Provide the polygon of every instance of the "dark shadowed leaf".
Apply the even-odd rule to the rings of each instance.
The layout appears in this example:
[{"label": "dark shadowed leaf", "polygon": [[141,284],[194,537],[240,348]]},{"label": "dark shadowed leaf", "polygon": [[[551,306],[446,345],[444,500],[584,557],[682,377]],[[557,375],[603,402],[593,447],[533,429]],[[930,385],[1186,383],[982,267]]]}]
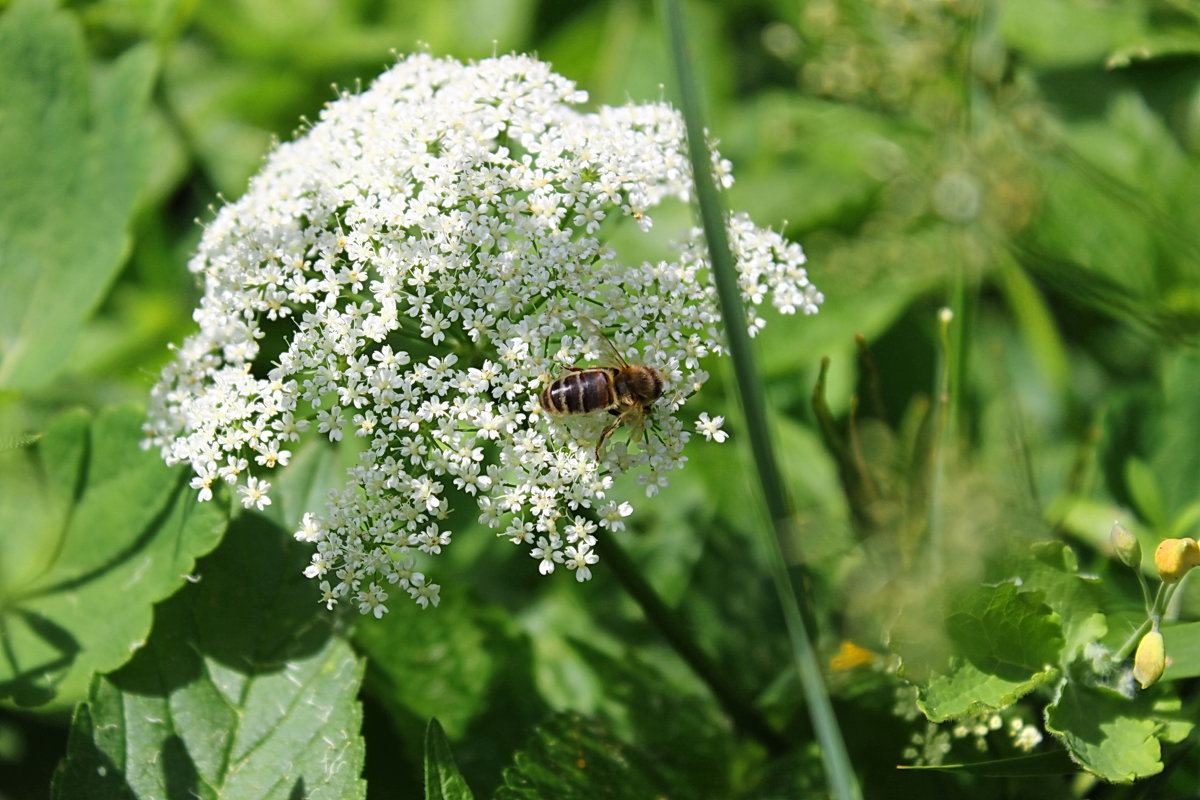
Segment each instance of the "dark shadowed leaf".
[{"label": "dark shadowed leaf", "polygon": [[335,617],[316,605],[313,584],[301,575],[307,552],[262,517],[246,515],[233,526],[222,547],[197,565],[198,581],[156,608],[154,632],[129,664],[114,673],[96,678],[87,701],[78,708],[67,755],[55,779],[54,798],[143,798],[327,798],[337,800],[364,796],[365,786],[360,777],[364,752],[360,733],[361,709],[356,697],[363,669],[348,645],[334,633]]},{"label": "dark shadowed leaf", "polygon": [[539,727],[532,742],[514,755],[513,766],[504,771],[504,783],[493,796],[498,800],[538,800],[551,797],[561,800],[581,800],[602,797],[614,800],[684,796],[654,762],[641,751],[622,742],[601,722],[575,714],[559,714]]},{"label": "dark shadowed leaf", "polygon": [[455,763],[449,743],[442,728],[436,719],[431,719],[427,728],[425,743],[425,800],[473,800],[474,795],[470,790]]}]

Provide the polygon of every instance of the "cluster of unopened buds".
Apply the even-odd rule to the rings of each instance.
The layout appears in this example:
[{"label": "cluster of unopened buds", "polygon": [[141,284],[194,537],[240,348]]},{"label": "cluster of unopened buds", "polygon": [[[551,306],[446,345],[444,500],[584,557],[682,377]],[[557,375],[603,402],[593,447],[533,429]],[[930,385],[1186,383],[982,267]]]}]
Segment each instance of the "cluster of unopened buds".
[{"label": "cluster of unopened buds", "polygon": [[[1200,563],[1200,545],[1190,537],[1164,539],[1157,545],[1154,555],[1154,564],[1162,583],[1153,602],[1148,602],[1147,619],[1148,630],[1141,636],[1134,654],[1133,677],[1144,690],[1161,679],[1168,662],[1164,638],[1159,628],[1161,614],[1174,590],[1191,569]],[[1145,578],[1141,571],[1141,548],[1135,536],[1118,522],[1112,528],[1110,538],[1115,553],[1121,562],[1135,570],[1144,587]]]}]

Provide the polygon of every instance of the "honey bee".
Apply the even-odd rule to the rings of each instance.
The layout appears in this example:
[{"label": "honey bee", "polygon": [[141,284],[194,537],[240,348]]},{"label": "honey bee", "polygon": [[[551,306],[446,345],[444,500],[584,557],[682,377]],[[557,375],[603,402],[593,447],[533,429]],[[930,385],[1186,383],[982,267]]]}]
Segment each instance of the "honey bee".
[{"label": "honey bee", "polygon": [[663,394],[663,381],[659,372],[651,367],[628,364],[595,321],[580,316],[580,322],[603,341],[618,365],[583,368],[567,367],[570,373],[549,383],[541,392],[539,400],[542,410],[553,415],[580,414],[606,410],[616,418],[605,427],[596,444],[595,454],[598,461],[603,443],[623,422],[631,422],[640,429],[654,402]]}]

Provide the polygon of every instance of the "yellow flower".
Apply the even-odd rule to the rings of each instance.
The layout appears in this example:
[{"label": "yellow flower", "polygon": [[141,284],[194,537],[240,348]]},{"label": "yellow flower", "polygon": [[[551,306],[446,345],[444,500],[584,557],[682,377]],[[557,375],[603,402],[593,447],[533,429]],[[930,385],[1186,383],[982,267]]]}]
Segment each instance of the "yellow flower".
[{"label": "yellow flower", "polygon": [[1155,552],[1155,564],[1161,578],[1166,583],[1175,583],[1181,580],[1191,568],[1200,562],[1200,549],[1197,545],[1196,541],[1190,538],[1166,539],[1159,543]]},{"label": "yellow flower", "polygon": [[1157,630],[1152,630],[1142,638],[1135,653],[1133,674],[1140,686],[1144,689],[1157,682],[1163,673],[1166,661],[1163,635]]}]

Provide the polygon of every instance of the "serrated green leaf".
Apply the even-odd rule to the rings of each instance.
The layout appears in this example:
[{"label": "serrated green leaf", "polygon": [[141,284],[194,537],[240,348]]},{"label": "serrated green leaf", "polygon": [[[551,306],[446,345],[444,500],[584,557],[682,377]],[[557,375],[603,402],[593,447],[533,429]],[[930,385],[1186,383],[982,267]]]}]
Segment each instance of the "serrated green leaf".
[{"label": "serrated green leaf", "polygon": [[280,798],[354,798],[366,795],[360,776],[364,749],[359,733],[362,709],[355,698],[363,670],[348,644],[333,635],[334,617],[314,603],[314,586],[301,575],[308,553],[261,517],[246,515],[235,524],[221,547],[197,565],[198,581],[156,608],[153,634],[126,667],[94,681],[87,701],[78,708],[67,754],[54,780],[54,798]]},{"label": "serrated green leaf", "polygon": [[1056,700],[1045,709],[1046,729],[1056,735],[1067,747],[1073,759],[1085,769],[1111,782],[1126,783],[1158,773],[1163,769],[1160,741],[1176,741],[1190,732],[1193,722],[1180,717],[1178,700],[1162,701],[1153,699],[1156,692],[1139,692],[1132,700],[1110,690],[1088,686],[1080,667],[1064,683]]},{"label": "serrated green leaf", "polygon": [[1059,673],[1057,668],[1064,643],[1060,619],[1044,602],[1041,592],[1026,592],[1010,582],[996,586],[982,586],[953,603],[945,621],[946,644],[950,648],[948,660],[942,666],[909,663],[913,653],[920,659],[920,648],[900,643],[898,649],[904,659],[904,675],[919,676],[924,665],[930,676],[920,687],[918,705],[931,720],[937,722],[987,710],[1004,708],[1035,688],[1055,679]]},{"label": "serrated green leaf", "polygon": [[559,714],[539,727],[532,742],[514,755],[513,766],[504,770],[504,782],[494,795],[495,800],[539,800],[550,797],[560,800],[589,800],[600,797],[616,800],[642,800],[649,797],[681,797],[678,783],[660,771],[655,762],[639,750],[623,743],[600,721],[574,714]]},{"label": "serrated green leaf", "polygon": [[0,303],[0,387],[27,388],[46,384],[66,362],[82,325],[100,301],[121,264],[127,246],[126,231],[148,169],[150,130],[147,120],[148,99],[157,61],[152,46],[133,48],[113,63],[105,74],[91,74],[82,34],[72,15],[56,10],[45,0],[21,0],[0,17],[0,73],[5,77],[0,99],[0,171],[6,183],[0,198]]},{"label": "serrated green leaf", "polygon": [[63,414],[32,449],[0,453],[0,482],[5,485],[6,500],[0,505],[0,530],[22,532],[20,536],[0,536],[0,634],[4,655],[0,659],[0,695],[23,705],[74,703],[83,697],[91,672],[110,670],[125,662],[150,632],[153,605],[176,590],[191,571],[196,558],[216,546],[227,521],[218,503],[198,504],[181,471],[166,468],[157,454],[140,449],[142,412],[132,407],[107,410],[95,419],[82,412]]},{"label": "serrated green leaf", "polygon": [[1064,667],[1072,661],[1080,650],[1089,643],[1101,639],[1107,631],[1106,617],[1100,612],[1104,597],[1103,584],[1098,577],[1078,574],[1078,562],[1073,550],[1061,541],[1047,541],[1033,544],[1030,549],[1031,557],[1021,559],[1008,566],[1004,578],[1020,578],[1022,590],[1040,592],[1041,600],[1055,613],[1061,622],[1064,644],[1058,664]]},{"label": "serrated green leaf", "polygon": [[441,726],[436,718],[432,718],[427,727],[425,742],[424,778],[425,784],[425,800],[473,800],[474,796],[457,767],[449,743]]}]

